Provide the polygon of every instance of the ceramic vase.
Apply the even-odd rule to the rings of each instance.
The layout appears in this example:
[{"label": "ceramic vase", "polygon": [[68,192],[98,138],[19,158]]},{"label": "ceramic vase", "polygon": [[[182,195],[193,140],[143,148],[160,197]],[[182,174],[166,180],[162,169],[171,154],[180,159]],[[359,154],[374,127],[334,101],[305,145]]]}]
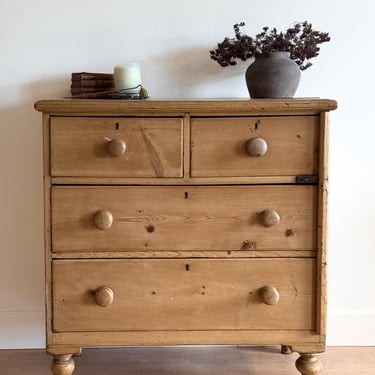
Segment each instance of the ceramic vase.
[{"label": "ceramic vase", "polygon": [[274,52],[268,57],[256,57],[254,62],[250,65],[246,71],[246,81],[250,96],[253,98],[292,98],[297,90],[300,81],[301,71],[299,67],[290,57],[289,52]]}]

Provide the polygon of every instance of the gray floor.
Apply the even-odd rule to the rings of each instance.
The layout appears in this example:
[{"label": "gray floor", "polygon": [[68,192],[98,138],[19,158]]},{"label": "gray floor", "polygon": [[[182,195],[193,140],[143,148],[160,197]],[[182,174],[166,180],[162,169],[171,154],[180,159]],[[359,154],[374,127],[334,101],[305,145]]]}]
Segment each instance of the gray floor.
[{"label": "gray floor", "polygon": [[[232,375],[299,375],[293,364],[299,354],[281,355],[279,347],[219,347],[195,347],[127,348],[85,349],[81,357],[75,357],[76,367],[74,375]],[[375,375],[375,348],[371,347],[363,348],[354,348],[342,347],[340,348],[328,348],[326,353],[320,355],[325,368],[321,375]],[[0,375],[51,375],[49,368],[52,358],[42,350],[0,350]]]}]

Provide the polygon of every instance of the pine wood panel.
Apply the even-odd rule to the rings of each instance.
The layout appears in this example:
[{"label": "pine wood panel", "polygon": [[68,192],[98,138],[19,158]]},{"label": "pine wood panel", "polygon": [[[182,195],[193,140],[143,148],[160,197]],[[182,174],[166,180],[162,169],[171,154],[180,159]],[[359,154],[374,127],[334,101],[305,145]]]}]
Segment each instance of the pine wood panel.
[{"label": "pine wood panel", "polygon": [[36,110],[51,113],[49,114],[72,115],[76,114],[81,115],[119,116],[122,115],[174,115],[178,114],[183,116],[187,111],[191,114],[210,115],[217,116],[218,114],[223,115],[248,114],[252,115],[257,114],[318,114],[324,111],[329,111],[337,108],[337,103],[335,100],[316,98],[297,98],[293,99],[193,99],[174,99],[170,100],[160,99],[153,99],[129,101],[115,100],[70,99],[42,100],[35,103]]},{"label": "pine wood panel", "polygon": [[[296,176],[253,176],[251,177],[204,177],[162,178],[153,178],[105,177],[52,177],[51,182],[56,185],[120,185],[236,185],[273,184],[296,184]],[[185,173],[188,174],[189,170]]]},{"label": "pine wood panel", "polygon": [[[314,328],[315,262],[311,259],[281,259],[276,262],[270,259],[238,260],[202,260],[153,260],[53,261],[53,268],[53,326],[55,331],[167,330],[198,330],[255,329],[278,329],[305,330]],[[103,286],[111,288],[114,294],[114,302],[106,307],[97,306],[92,292]],[[272,284],[280,293],[280,301],[272,306],[264,303],[259,294],[260,288]]]},{"label": "pine wood panel", "polygon": [[298,345],[303,343],[309,345],[314,348],[313,351],[320,352],[324,351],[325,336],[317,335],[316,331],[306,330],[255,330],[223,330],[217,331],[213,330],[209,331],[204,330],[194,331],[181,330],[177,331],[125,331],[77,332],[57,332],[52,334],[53,338],[49,345],[66,346],[74,345],[89,346],[114,346],[119,345],[144,346],[197,345],[276,345],[284,344],[287,345]]},{"label": "pine wood panel", "polygon": [[[327,184],[328,112],[338,106],[334,100],[302,98],[298,99],[216,100],[53,100],[36,102],[36,109],[43,112],[44,138],[45,222],[47,321],[47,345],[50,353],[71,355],[83,346],[136,345],[231,344],[235,345],[272,344],[290,345],[298,352],[321,352],[325,348]],[[246,286],[255,287],[265,279],[280,286],[281,303],[272,306],[256,303]],[[92,289],[102,285],[103,277],[109,277],[116,287],[113,304],[105,308],[93,305]],[[244,152],[244,142],[255,135],[266,139],[269,149],[263,157],[253,159]],[[126,137],[127,152],[122,158],[108,157],[107,152],[108,139]],[[260,223],[260,212],[269,208],[278,210],[282,221],[277,227],[265,228]],[[107,231],[95,228],[93,219],[97,210],[111,210],[114,224]],[[316,174],[320,178],[318,186],[295,186],[297,174]],[[53,332],[53,320],[60,315],[56,322],[70,331]],[[57,300],[61,289],[69,297],[61,299]],[[128,288],[132,293],[132,302],[126,299]],[[124,161],[131,161],[129,169],[124,168]],[[88,286],[91,292],[78,296]],[[302,310],[292,307],[301,302]],[[60,271],[52,273],[52,264]],[[300,285],[308,291],[300,294]],[[130,310],[130,320],[123,319]],[[58,278],[56,291],[53,276]],[[102,318],[95,315],[98,307]],[[86,134],[94,143],[87,142]],[[243,296],[249,297],[243,304]],[[172,312],[177,312],[177,321]]]},{"label": "pine wood panel", "polygon": [[[317,174],[318,159],[319,121],[319,116],[284,116],[286,117],[204,118],[193,118],[191,124],[191,173],[193,177],[210,177],[223,176],[230,177],[253,176],[273,176],[309,174]],[[269,147],[266,154],[258,157],[250,156],[244,147],[248,140],[258,137],[264,139]]]},{"label": "pine wood panel", "polygon": [[44,236],[45,258],[45,286],[46,308],[46,314],[45,318],[46,322],[46,338],[47,342],[52,342],[52,315],[50,307],[52,299],[51,270],[52,264],[51,241],[51,208],[50,204],[51,200],[51,182],[49,174],[50,170],[50,142],[49,144],[50,136],[50,129],[49,125],[50,121],[50,116],[44,112],[43,117],[43,175],[44,211]]},{"label": "pine wood panel", "polygon": [[291,258],[314,258],[317,254],[317,250],[247,250],[233,251],[229,250],[223,251],[214,251],[143,251],[142,252],[136,251],[102,251],[72,251],[56,252],[52,253],[53,259],[73,259],[118,258],[130,259],[131,258],[176,258],[229,258],[276,258],[280,257]]},{"label": "pine wood panel", "polygon": [[327,307],[327,252],[328,210],[328,173],[329,161],[328,157],[329,147],[329,119],[328,114],[324,113],[320,115],[321,124],[319,166],[319,189],[317,213],[318,224],[317,239],[318,243],[317,264],[317,270],[318,274],[317,283],[318,290],[317,299],[317,315],[318,319],[317,324],[318,332],[322,334],[326,333]]},{"label": "pine wood panel", "polygon": [[[126,250],[130,251],[209,250],[316,250],[316,219],[317,189],[313,186],[288,186],[214,186],[106,187],[52,187],[52,245],[54,252],[63,251],[96,250],[103,251]],[[109,210],[113,216],[113,225],[107,230],[99,230],[94,223],[95,213],[101,210]],[[280,224],[274,227],[265,227],[261,222],[260,213],[267,209],[277,210],[281,218]]]},{"label": "pine wood panel", "polygon": [[[87,117],[75,118],[52,117],[51,122],[51,176],[121,177],[182,177],[182,141],[183,137],[182,118],[93,118]],[[116,138],[124,141],[126,145],[126,152],[121,156],[111,156],[108,150],[108,145],[111,140]]]}]

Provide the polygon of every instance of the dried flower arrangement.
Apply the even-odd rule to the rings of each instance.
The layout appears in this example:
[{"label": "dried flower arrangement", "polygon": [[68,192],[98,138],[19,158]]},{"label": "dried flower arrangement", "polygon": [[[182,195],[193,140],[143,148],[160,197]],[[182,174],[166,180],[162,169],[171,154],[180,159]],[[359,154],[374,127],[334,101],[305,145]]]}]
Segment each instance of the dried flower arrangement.
[{"label": "dried flower arrangement", "polygon": [[233,26],[235,37],[231,38],[226,37],[216,48],[210,51],[210,58],[223,67],[237,64],[236,59],[244,61],[251,58],[261,56],[270,56],[273,51],[280,51],[289,52],[291,59],[295,61],[299,66],[302,71],[308,68],[313,64],[309,60],[319,55],[319,44],[330,41],[329,33],[313,30],[312,24],[305,21],[294,24],[284,32],[278,32],[276,28],[271,29],[268,27],[264,27],[262,32],[258,34],[253,38],[247,35],[243,32],[244,22],[237,23]]}]

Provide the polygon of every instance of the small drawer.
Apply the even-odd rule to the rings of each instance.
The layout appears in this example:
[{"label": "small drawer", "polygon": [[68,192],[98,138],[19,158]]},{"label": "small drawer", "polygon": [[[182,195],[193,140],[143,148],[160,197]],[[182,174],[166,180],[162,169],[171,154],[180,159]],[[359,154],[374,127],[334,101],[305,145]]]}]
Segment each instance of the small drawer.
[{"label": "small drawer", "polygon": [[50,124],[51,162],[51,176],[92,177],[182,177],[182,119],[178,118],[113,118],[53,117]]},{"label": "small drawer", "polygon": [[257,176],[293,176],[301,174],[317,174],[318,161],[319,116],[286,116],[282,117],[255,117],[233,118],[192,118],[191,123],[191,176],[196,177],[234,177]]},{"label": "small drawer", "polygon": [[61,260],[53,262],[53,328],[55,332],[124,331],[197,330],[241,330],[260,329],[313,330],[315,326],[315,259],[287,259],[258,259],[226,260],[222,259],[182,260]]},{"label": "small drawer", "polygon": [[52,188],[52,248],[54,252],[75,251],[188,251],[271,250],[316,250],[316,222],[317,186],[280,185],[252,186],[56,186]]}]

